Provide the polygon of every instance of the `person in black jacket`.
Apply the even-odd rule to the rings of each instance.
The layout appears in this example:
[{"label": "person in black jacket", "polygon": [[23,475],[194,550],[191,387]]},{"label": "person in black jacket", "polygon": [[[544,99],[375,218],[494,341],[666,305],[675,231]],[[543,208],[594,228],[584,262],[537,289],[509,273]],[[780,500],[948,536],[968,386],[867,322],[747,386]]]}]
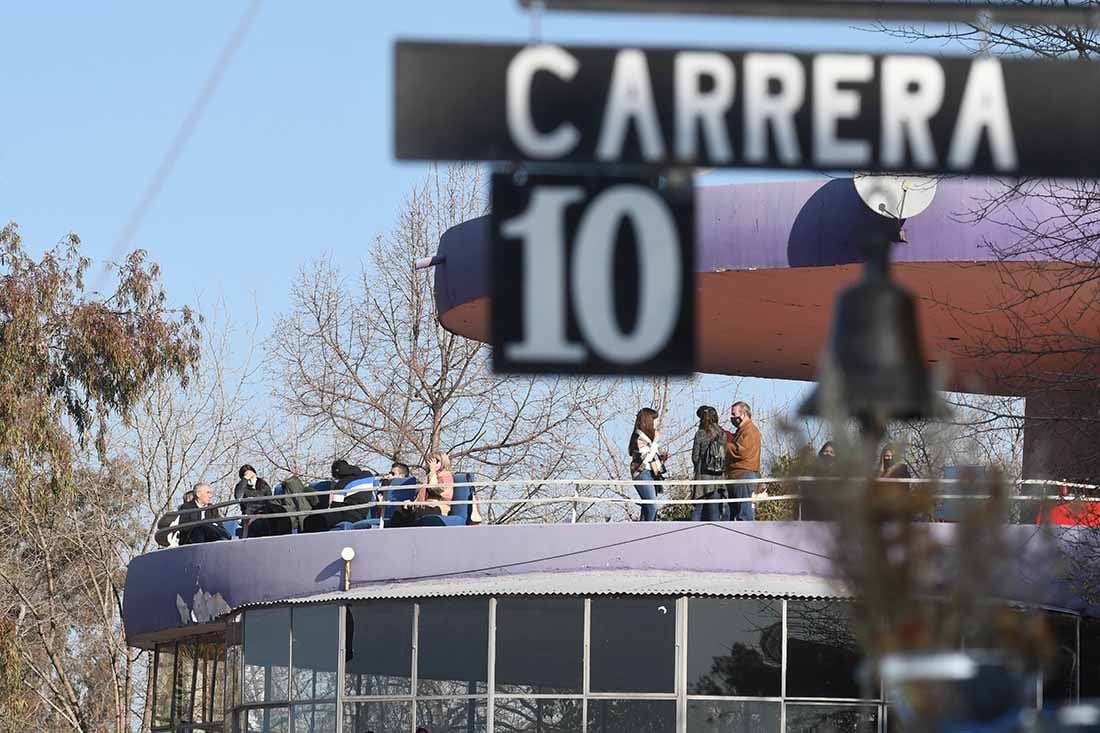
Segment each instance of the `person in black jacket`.
[{"label": "person in black jacket", "polygon": [[[371,508],[369,504],[374,501],[375,492],[371,490],[359,490],[347,495],[335,494],[330,494],[330,506],[343,506],[344,510],[339,512],[332,512],[324,515],[330,528],[342,522],[354,522],[369,518]],[[342,491],[350,482],[363,478],[367,478],[375,476],[374,472],[369,469],[363,469],[342,459],[338,459],[332,464],[331,473],[334,482],[332,486],[332,491]]]},{"label": "person in black jacket", "polygon": [[[246,515],[243,524],[244,537],[255,537],[290,533],[290,521],[282,517],[264,517],[263,515],[283,512],[281,507],[268,501],[252,501],[241,504],[242,514]],[[243,464],[238,471],[239,480],[235,487],[234,494],[236,499],[264,497],[270,497],[273,493],[269,484],[262,478],[258,477],[256,470],[249,464]]]},{"label": "person in black jacket", "polygon": [[[698,408],[697,412],[700,422],[694,438],[692,454],[693,472],[693,480],[708,480],[721,481],[724,476],[726,452],[726,438],[720,426],[717,411],[714,407],[705,405]],[[692,517],[693,521],[721,521],[722,504],[718,503],[694,505]],[[696,484],[691,486],[691,498],[695,499],[714,500],[722,497],[722,489],[720,484]]]},{"label": "person in black jacket", "polygon": [[[209,484],[201,482],[194,486],[194,498],[183,503],[179,508],[181,525],[198,521],[221,518],[220,514],[216,508],[206,508],[212,503],[212,490]],[[207,524],[180,530],[180,544],[195,544],[229,539],[229,533],[219,524]]]}]

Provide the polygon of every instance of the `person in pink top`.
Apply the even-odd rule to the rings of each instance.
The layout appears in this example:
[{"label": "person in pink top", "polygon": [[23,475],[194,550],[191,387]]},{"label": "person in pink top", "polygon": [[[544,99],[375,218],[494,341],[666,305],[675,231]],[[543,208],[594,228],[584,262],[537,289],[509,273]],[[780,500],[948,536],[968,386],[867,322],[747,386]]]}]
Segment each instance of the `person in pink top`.
[{"label": "person in pink top", "polygon": [[448,454],[444,452],[435,452],[430,455],[428,459],[429,474],[425,482],[428,486],[421,488],[416,497],[417,502],[433,499],[449,502],[453,499],[453,487],[454,479]]}]

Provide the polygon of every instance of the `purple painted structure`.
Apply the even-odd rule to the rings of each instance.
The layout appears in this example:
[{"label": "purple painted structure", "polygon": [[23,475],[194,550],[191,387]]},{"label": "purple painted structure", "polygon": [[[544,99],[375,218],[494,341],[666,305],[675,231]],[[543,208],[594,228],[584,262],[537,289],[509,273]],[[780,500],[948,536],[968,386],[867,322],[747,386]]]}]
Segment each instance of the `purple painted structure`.
[{"label": "purple painted structure", "polygon": [[[345,546],[356,550],[351,575],[353,590],[379,585],[428,580],[513,577],[517,593],[522,593],[524,575],[598,570],[640,573],[710,573],[743,578],[748,574],[770,575],[772,594],[783,595],[783,578],[790,579],[789,595],[798,595],[807,578],[832,578],[825,527],[817,523],[762,522],[758,523],[637,523],[574,525],[511,525],[438,529],[413,528],[324,533],[220,542],[167,549],[140,556],[130,564],[124,599],[124,620],[128,642],[136,647],[202,631],[203,624],[217,630],[227,612],[247,605],[291,600],[342,590],[344,564],[339,554]],[[1091,609],[1065,585],[1043,571],[1054,566],[1054,549],[1038,535],[1036,526],[1006,526],[1013,545],[1019,548],[1010,599],[1080,611]],[[932,529],[949,537],[954,526],[940,523]],[[729,588],[728,595],[753,592],[740,585]]]},{"label": "purple painted structure", "polygon": [[[894,247],[894,277],[916,295],[923,352],[931,365],[946,366],[947,387],[964,392],[1028,396],[1027,415],[1040,429],[1026,431],[1024,471],[1028,478],[1055,478],[1090,483],[1100,480],[1100,455],[1093,449],[1100,436],[1071,418],[1100,414],[1100,360],[1089,358],[1081,345],[1100,334],[1100,280],[1086,278],[1069,294],[1063,272],[1075,253],[1061,249],[1100,236],[1100,223],[1071,207],[1073,191],[1057,192],[1058,196],[1009,196],[1001,182],[983,178],[943,180],[930,208],[904,225],[909,243]],[[696,216],[697,368],[700,372],[814,381],[819,357],[830,331],[835,296],[861,276],[861,243],[882,230],[888,221],[870,211],[858,197],[850,178],[702,187],[697,190]],[[455,333],[486,342],[490,340],[489,221],[483,217],[456,226],[442,235],[438,254],[446,260],[435,269],[435,290],[440,322]],[[988,216],[974,217],[994,196],[1001,202]]]},{"label": "purple painted structure", "polygon": [[[700,187],[696,195],[698,371],[761,377],[812,380],[830,327],[834,297],[860,275],[861,244],[885,229],[889,221],[871,212],[860,200],[850,178]],[[1017,198],[977,220],[973,213],[1006,189],[991,179],[955,179],[942,182],[930,208],[904,225],[909,243],[894,248],[895,277],[917,295],[925,354],[954,365],[952,386],[959,390],[1027,396],[1050,386],[1043,373],[1084,375],[1100,384],[1100,369],[1075,354],[1058,353],[1063,340],[1072,349],[1065,322],[1072,322],[1077,333],[1100,332],[1100,316],[1091,308],[1068,306],[1056,297],[1042,297],[1004,309],[1024,291],[1042,292],[1063,264],[1050,259],[1051,238],[1010,257],[1004,251],[1020,252],[1021,231],[1039,233],[1069,228],[1075,212],[1059,210],[1048,198]],[[490,281],[488,218],[482,217],[451,228],[441,238],[438,255],[446,261],[435,268],[435,292],[442,325],[462,335],[488,342]],[[1049,337],[1045,356],[1010,358],[983,356],[981,347],[994,335],[1020,334],[1021,322],[1033,336]],[[1082,305],[1100,296],[1097,286],[1087,283],[1075,302]],[[1097,227],[1092,221],[1080,223],[1084,236]]]},{"label": "purple painted structure", "polygon": [[[884,220],[862,204],[850,179],[814,179],[799,181],[698,187],[696,194],[696,269],[702,273],[738,270],[816,267],[860,263],[859,240],[871,232],[880,231]],[[1010,227],[990,219],[964,225],[959,219],[1001,187],[996,181],[982,178],[943,181],[930,207],[904,227],[911,243],[894,249],[895,262],[983,262],[997,259],[988,243],[1006,244],[1014,236]],[[438,255],[446,257],[446,267],[437,267],[435,282],[437,304],[440,313],[490,294],[489,253],[489,216],[482,216],[449,229],[441,238]],[[1039,221],[1055,213],[1054,207],[1038,199],[1027,204],[1023,217]]]}]

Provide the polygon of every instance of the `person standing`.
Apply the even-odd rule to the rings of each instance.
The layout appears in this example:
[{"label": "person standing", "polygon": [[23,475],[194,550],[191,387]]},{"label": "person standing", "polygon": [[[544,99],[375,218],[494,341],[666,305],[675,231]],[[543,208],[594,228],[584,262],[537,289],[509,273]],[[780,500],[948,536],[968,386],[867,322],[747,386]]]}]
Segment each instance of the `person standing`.
[{"label": "person standing", "polygon": [[[726,447],[725,435],[720,427],[718,413],[714,407],[704,405],[698,408],[697,415],[700,420],[692,447],[693,479],[697,481],[706,480],[720,480],[723,476],[725,467]],[[693,506],[692,521],[720,521],[722,514],[722,503],[706,503]],[[691,491],[692,499],[715,500],[721,497],[721,489],[719,484],[694,484]]]},{"label": "person standing", "polygon": [[655,503],[657,492],[656,482],[662,478],[664,467],[661,457],[659,441],[660,414],[652,408],[646,407],[638,411],[629,443],[631,477],[635,482],[635,488],[640,499],[648,503],[642,503],[640,521],[655,521],[657,516],[657,507]]},{"label": "person standing", "polygon": [[[798,518],[807,521],[825,521],[830,520],[828,498],[834,495],[837,485],[833,479],[838,476],[838,469],[835,445],[832,441],[825,441],[813,459],[808,459],[807,471],[819,480],[810,483],[799,483],[799,492],[802,496],[798,510]],[[808,452],[812,454],[812,447],[807,445]]]},{"label": "person standing", "polygon": [[[735,433],[725,432],[727,450],[726,479],[760,479],[761,433],[753,422],[751,406],[743,401],[737,401],[731,407],[731,422],[735,428]],[[752,521],[754,517],[754,507],[752,501],[730,502],[730,519],[736,521]],[[755,484],[733,484],[727,486],[727,494],[728,498],[745,499],[751,498],[754,493]]]}]

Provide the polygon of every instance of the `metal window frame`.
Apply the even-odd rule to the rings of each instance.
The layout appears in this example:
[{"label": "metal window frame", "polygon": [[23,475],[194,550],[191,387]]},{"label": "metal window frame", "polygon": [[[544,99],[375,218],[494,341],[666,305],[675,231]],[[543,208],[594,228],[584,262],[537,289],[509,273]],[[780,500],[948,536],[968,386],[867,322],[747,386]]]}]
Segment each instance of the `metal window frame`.
[{"label": "metal window frame", "polygon": [[486,729],[487,733],[494,733],[495,706],[496,692],[495,668],[496,664],[496,616],[498,599],[494,596],[489,598],[488,620],[487,683],[487,696]]},{"label": "metal window frame", "polygon": [[[674,688],[672,692],[648,693],[632,692],[594,692],[591,688],[592,621],[592,596],[583,596],[582,687],[580,693],[503,693],[496,690],[498,596],[486,597],[488,642],[487,652],[486,689],[485,694],[439,695],[418,695],[421,605],[420,599],[409,602],[412,608],[410,693],[400,695],[351,695],[345,689],[347,638],[345,633],[347,616],[358,603],[339,603],[337,614],[337,690],[334,698],[243,703],[245,627],[243,615],[236,616],[240,625],[241,661],[238,672],[238,685],[242,692],[242,704],[225,711],[236,731],[242,716],[255,709],[287,710],[288,724],[293,727],[295,705],[336,705],[336,724],[342,730],[346,705],[361,703],[411,705],[411,730],[416,730],[419,703],[464,701],[485,706],[485,729],[490,733],[495,730],[496,700],[569,700],[580,702],[582,727],[586,732],[589,722],[589,703],[609,700],[671,702],[676,705],[675,730],[679,733],[687,733],[687,711],[691,701],[718,701],[778,704],[781,728],[786,729],[789,705],[873,710],[876,715],[878,731],[886,731],[890,714],[888,695],[880,677],[877,698],[789,697],[787,679],[790,669],[789,640],[789,599],[779,597],[782,630],[780,696],[728,696],[692,695],[687,693],[691,603],[710,597],[681,595],[674,597]],[[154,694],[160,676],[159,655],[171,647],[173,654],[173,677],[172,714],[175,721],[174,680],[180,671],[179,648],[181,641],[155,646],[153,682]],[[294,613],[291,607],[288,632],[288,685],[292,686]],[[1065,614],[1074,619],[1077,651],[1080,655],[1082,620],[1078,613]],[[1076,695],[1080,694],[1080,664],[1075,673]],[[171,728],[158,730],[180,730],[175,722]],[[1038,694],[1042,693],[1040,678]]]},{"label": "metal window frame", "polygon": [[[500,599],[494,596],[491,600],[493,611],[491,628],[492,662],[489,672],[493,678],[494,697],[501,699],[584,699],[586,686],[585,677],[587,673],[587,659],[589,624],[588,619],[588,598],[576,596],[560,596],[558,600],[581,601],[582,627],[582,634],[580,656],[582,671],[582,677],[580,689],[576,692],[522,693],[513,693],[496,691],[495,673],[496,651],[497,616],[497,604]],[[521,596],[517,597],[504,597],[506,601],[521,600],[545,600],[537,596]]]},{"label": "metal window frame", "polygon": [[[301,608],[310,608],[310,606],[291,606],[289,639],[290,643],[288,674],[287,702],[292,705],[297,704],[321,704],[338,703],[341,697],[343,678],[342,673],[343,664],[342,657],[337,658],[337,687],[335,696],[322,698],[316,697],[316,670],[313,670],[314,674],[312,685],[312,697],[294,697],[294,678],[295,667],[293,658],[294,638],[294,624],[295,612]],[[337,604],[337,654],[341,653],[343,648],[342,613],[343,604]],[[328,604],[318,604],[323,606]]]}]

